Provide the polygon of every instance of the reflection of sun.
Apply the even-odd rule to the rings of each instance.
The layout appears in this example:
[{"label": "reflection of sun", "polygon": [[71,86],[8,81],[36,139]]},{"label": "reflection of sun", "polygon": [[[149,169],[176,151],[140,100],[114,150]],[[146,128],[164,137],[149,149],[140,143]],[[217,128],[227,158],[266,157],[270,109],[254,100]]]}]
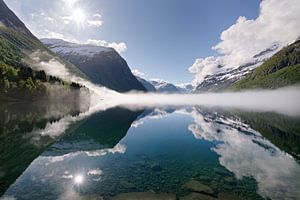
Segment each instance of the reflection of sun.
[{"label": "reflection of sun", "polygon": [[82,184],[82,183],[84,179],[85,178],[81,175],[76,175],[74,178],[74,180],[75,184],[79,185]]},{"label": "reflection of sun", "polygon": [[81,9],[74,9],[71,16],[72,20],[78,25],[82,25],[84,22],[86,18],[84,11]]}]

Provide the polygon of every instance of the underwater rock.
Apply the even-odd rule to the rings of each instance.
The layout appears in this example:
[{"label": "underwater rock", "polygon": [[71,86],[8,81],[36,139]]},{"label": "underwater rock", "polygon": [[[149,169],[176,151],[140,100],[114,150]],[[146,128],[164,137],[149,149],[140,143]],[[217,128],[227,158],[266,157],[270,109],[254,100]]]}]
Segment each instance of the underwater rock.
[{"label": "underwater rock", "polygon": [[209,196],[204,194],[196,193],[192,193],[184,197],[180,198],[180,200],[217,200],[217,199],[211,196]]},{"label": "underwater rock", "polygon": [[191,181],[189,181],[182,186],[193,192],[197,192],[209,194],[214,194],[214,191],[210,187],[199,182],[194,180]]},{"label": "underwater rock", "polygon": [[163,193],[145,192],[134,192],[132,193],[126,193],[120,194],[112,198],[112,200],[142,200],[140,199],[147,200],[176,200],[176,195],[172,194]]},{"label": "underwater rock", "polygon": [[214,173],[221,176],[230,176],[231,174],[232,173],[226,170],[227,169],[219,168],[214,168]]},{"label": "underwater rock", "polygon": [[162,167],[158,164],[160,163],[152,163],[150,167],[152,170],[157,172],[162,170]]},{"label": "underwater rock", "polygon": [[241,200],[243,199],[235,195],[225,193],[221,193],[218,195],[218,199],[223,200]]},{"label": "underwater rock", "polygon": [[210,181],[212,179],[210,177],[206,176],[199,176],[199,179],[201,179],[201,181]]},{"label": "underwater rock", "polygon": [[135,184],[132,183],[127,181],[120,181],[121,186],[122,186],[127,189],[132,189],[136,188]]},{"label": "underwater rock", "polygon": [[103,197],[96,195],[89,195],[87,196],[82,197],[79,199],[84,200],[103,200]]}]

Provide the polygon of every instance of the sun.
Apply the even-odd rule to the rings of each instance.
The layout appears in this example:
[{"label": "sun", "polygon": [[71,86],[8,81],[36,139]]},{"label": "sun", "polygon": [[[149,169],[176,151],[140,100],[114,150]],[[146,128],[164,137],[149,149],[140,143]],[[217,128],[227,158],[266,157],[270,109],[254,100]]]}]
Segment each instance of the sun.
[{"label": "sun", "polygon": [[74,22],[79,26],[84,24],[86,17],[85,12],[81,9],[74,9],[72,12],[72,13],[71,17]]}]

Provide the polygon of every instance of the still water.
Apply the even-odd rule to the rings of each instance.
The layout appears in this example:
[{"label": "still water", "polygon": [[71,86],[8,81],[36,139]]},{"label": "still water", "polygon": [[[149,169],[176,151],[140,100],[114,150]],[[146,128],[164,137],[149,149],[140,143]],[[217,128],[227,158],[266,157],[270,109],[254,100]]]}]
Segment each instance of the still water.
[{"label": "still water", "polygon": [[246,112],[239,110],[209,109],[195,106],[139,108],[113,107],[89,114],[82,114],[88,109],[83,106],[73,105],[4,105],[0,106],[0,196],[5,199],[186,199],[300,199],[300,117],[294,117],[273,113]]}]

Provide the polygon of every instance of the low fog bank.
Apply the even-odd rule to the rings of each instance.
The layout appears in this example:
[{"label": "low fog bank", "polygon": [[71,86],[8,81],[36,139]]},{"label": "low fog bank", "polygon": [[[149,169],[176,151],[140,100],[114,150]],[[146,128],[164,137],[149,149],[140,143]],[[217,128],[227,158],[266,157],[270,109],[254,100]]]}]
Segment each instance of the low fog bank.
[{"label": "low fog bank", "polygon": [[201,106],[212,107],[216,107],[235,108],[242,109],[247,111],[270,112],[276,112],[288,115],[296,116],[300,116],[300,87],[290,87],[274,90],[258,90],[239,92],[216,93],[196,94],[155,94],[151,93],[145,94],[138,93],[134,94],[123,94],[120,100],[120,104],[131,107],[136,106],[152,107],[165,105],[172,106],[197,105]]},{"label": "low fog bank", "polygon": [[[45,70],[47,74],[53,75],[68,81],[79,83],[89,89],[89,94],[84,94],[83,96],[90,95],[85,101],[89,101],[90,106],[90,110],[96,111],[101,107],[111,107],[118,106],[140,107],[171,106],[200,105],[200,106],[215,107],[236,108],[248,111],[269,112],[276,112],[289,115],[300,115],[300,107],[299,103],[300,97],[300,87],[291,87],[274,90],[258,90],[239,92],[216,93],[196,94],[171,94],[137,93],[130,93],[122,94],[98,85],[92,83],[84,78],[74,74],[71,70],[58,60],[48,55],[44,52],[36,52],[31,55],[33,61],[34,59],[36,68]],[[44,59],[44,57],[48,57],[48,59]]]}]

